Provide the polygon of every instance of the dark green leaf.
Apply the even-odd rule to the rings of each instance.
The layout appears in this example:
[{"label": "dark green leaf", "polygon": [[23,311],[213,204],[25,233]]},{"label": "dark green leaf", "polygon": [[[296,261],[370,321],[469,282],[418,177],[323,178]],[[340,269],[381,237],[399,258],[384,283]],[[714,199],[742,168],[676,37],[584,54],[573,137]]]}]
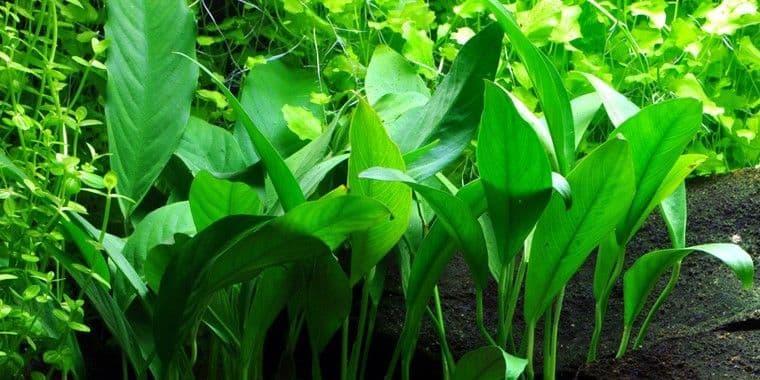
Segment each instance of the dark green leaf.
[{"label": "dark green leaf", "polygon": [[175,154],[183,161],[193,175],[196,175],[199,171],[206,170],[217,176],[231,175],[245,169],[246,165],[239,144],[232,134],[221,128],[212,125],[195,117],[191,117]]},{"label": "dark green leaf", "polygon": [[[172,52],[179,52],[191,56],[195,56],[195,19],[185,0],[156,1],[124,0],[107,2],[108,21],[105,26],[105,34],[110,43],[107,53],[106,65],[108,72],[105,109],[111,158],[111,167],[118,177],[117,189],[119,193],[139,203],[146,194],[178,146],[189,117],[193,91],[197,83],[198,69],[191,63]],[[120,200],[122,212],[128,216],[136,205]]]},{"label": "dark green leaf", "polygon": [[243,214],[254,215],[259,214],[261,207],[261,203],[255,190],[244,183],[234,182],[228,180],[218,179],[205,171],[201,171],[194,179],[190,189],[189,200],[190,210],[197,230],[202,230],[213,222],[226,216]]}]

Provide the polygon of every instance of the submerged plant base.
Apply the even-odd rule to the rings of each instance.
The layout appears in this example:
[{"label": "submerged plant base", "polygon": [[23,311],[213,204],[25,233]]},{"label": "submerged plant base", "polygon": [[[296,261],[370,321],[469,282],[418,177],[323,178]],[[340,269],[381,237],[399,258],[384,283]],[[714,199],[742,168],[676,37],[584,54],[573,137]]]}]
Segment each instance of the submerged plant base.
[{"label": "submerged plant base", "polygon": [[[589,260],[567,287],[561,321],[558,354],[558,378],[710,378],[718,376],[732,378],[752,378],[760,375],[760,289],[743,290],[735,276],[710,257],[694,257],[684,261],[679,282],[652,322],[642,349],[630,350],[626,356],[618,360],[612,359],[618,346],[622,327],[622,287],[620,283],[613,291],[599,350],[599,362],[588,365],[584,363],[593,324],[594,301],[590,289],[594,266],[593,260]],[[760,171],[748,169],[721,176],[694,179],[687,183],[688,205],[688,244],[705,241],[738,243],[759,263],[760,259]],[[474,291],[466,265],[460,257],[455,257],[444,273],[440,285],[450,349],[455,357],[484,344],[475,324]],[[667,232],[658,212],[653,214],[629,246],[628,266],[642,253],[671,246]],[[403,295],[390,280],[378,315],[377,334],[393,337],[400,332],[404,314]],[[423,327],[414,361],[427,362],[440,358],[437,336],[430,325]],[[496,309],[494,285],[487,289],[485,309],[486,326],[494,332]],[[667,283],[667,275],[660,280],[654,294]],[[541,333],[539,324],[537,339],[541,339]],[[542,362],[539,351],[536,363]]]}]

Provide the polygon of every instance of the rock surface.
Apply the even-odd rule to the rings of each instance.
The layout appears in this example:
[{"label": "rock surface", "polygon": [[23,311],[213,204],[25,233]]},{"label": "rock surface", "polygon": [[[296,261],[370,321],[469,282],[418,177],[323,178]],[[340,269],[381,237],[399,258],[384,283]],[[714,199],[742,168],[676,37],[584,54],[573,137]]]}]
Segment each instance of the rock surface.
[{"label": "rock surface", "polygon": [[[734,274],[713,258],[695,254],[684,260],[679,282],[652,322],[643,347],[618,360],[612,359],[620,339],[622,320],[622,286],[617,286],[612,294],[597,363],[588,365],[584,363],[593,325],[593,299],[590,286],[593,275],[593,255],[568,286],[562,311],[558,368],[562,378],[606,379],[611,378],[760,378],[760,287],[744,291]],[[720,176],[690,180],[687,184],[688,214],[687,245],[716,242],[737,242],[752,256],[756,266],[756,283],[760,283],[760,171],[748,169]],[[440,282],[449,345],[456,359],[467,351],[485,344],[476,328],[475,317],[474,291],[465,264],[457,255],[449,265]],[[376,333],[379,339],[392,343],[400,332],[404,314],[404,301],[396,277],[389,279],[389,289],[379,309]],[[671,247],[668,235],[659,213],[654,212],[628,247],[626,268],[639,256],[652,250]],[[433,370],[440,354],[437,336],[429,325],[423,328],[413,366]],[[495,324],[495,287],[491,286],[486,295],[486,323],[493,331]],[[668,279],[666,274],[652,294],[657,294]]]}]

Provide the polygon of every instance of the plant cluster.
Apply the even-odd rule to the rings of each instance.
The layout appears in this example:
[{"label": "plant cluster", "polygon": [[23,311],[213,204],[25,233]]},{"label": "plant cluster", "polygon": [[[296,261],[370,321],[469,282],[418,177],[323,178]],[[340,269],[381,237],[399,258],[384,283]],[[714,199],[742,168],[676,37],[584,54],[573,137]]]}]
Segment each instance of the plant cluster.
[{"label": "plant cluster", "polygon": [[[664,3],[635,2],[635,11],[594,2],[513,4],[513,14],[499,1],[107,1],[105,5],[81,0],[6,3],[1,70],[3,153],[0,156],[0,369],[15,378],[57,372],[83,378],[85,360],[73,332],[88,332],[85,309],[95,314],[121,348],[125,378],[130,370],[139,378],[263,378],[272,374],[306,376],[299,363],[310,363],[312,378],[322,378],[322,354],[332,341],[339,350],[339,378],[366,377],[374,326],[387,272],[400,271],[407,316],[385,377],[408,377],[422,320],[429,318],[439,335],[444,377],[554,378],[564,286],[595,251],[595,327],[587,359],[595,360],[611,290],[623,277],[625,317],[618,356],[642,344],[649,322],[677,281],[682,260],[695,251],[717,257],[752,287],[752,258],[737,245],[685,243],[685,178],[709,159],[695,145],[705,112],[720,126],[741,137],[758,105],[747,102],[713,115],[713,93],[736,87],[750,99],[757,67],[729,65],[734,84],[715,84],[707,93],[700,85],[711,81],[713,70],[696,65],[732,40],[712,41],[695,33],[731,35],[741,44],[755,21],[744,3],[730,1],[700,9],[705,14],[728,8],[725,24],[705,23],[689,36],[697,39],[682,47],[684,22],[702,22]],[[478,326],[487,345],[455,359],[449,349],[437,283],[451,256],[462,253],[475,284]],[[626,247],[649,214],[659,206],[668,227],[673,248],[644,254],[625,269]],[[489,281],[497,284],[497,330],[484,326],[483,292]],[[585,28],[614,27],[607,43],[581,38]],[[647,302],[658,279],[669,270],[672,278],[651,307]],[[683,91],[672,88],[677,74],[686,74]],[[300,358],[299,342],[306,341],[312,357]],[[655,30],[674,42],[651,43]],[[536,327],[543,322],[543,344],[536,344]],[[542,370],[533,362],[539,346],[543,351]],[[749,156],[757,147],[734,145]]]}]

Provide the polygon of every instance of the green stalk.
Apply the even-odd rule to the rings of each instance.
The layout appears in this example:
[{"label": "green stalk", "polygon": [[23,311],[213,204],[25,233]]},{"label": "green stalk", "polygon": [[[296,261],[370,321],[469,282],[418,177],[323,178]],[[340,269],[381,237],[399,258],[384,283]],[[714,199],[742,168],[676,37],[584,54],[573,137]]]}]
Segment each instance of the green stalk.
[{"label": "green stalk", "polygon": [[438,331],[443,355],[444,355],[446,367],[447,371],[444,372],[444,378],[447,379],[449,373],[453,372],[453,366],[455,362],[449,348],[446,336],[445,323],[438,289],[437,285],[434,289],[434,300],[436,311],[436,317],[433,321],[437,321],[436,325]]},{"label": "green stalk", "polygon": [[622,272],[625,256],[625,246],[621,245],[618,254],[616,264],[610,277],[607,285],[600,298],[595,305],[595,324],[592,338],[587,355],[587,362],[592,362],[596,360],[598,346],[603,326],[604,319],[606,315],[606,310],[611,292],[619,277]]},{"label": "green stalk", "polygon": [[625,325],[624,328],[622,335],[620,344],[618,350],[616,354],[616,358],[618,358],[622,357],[625,353],[628,345],[631,333],[631,326],[629,325]]},{"label": "green stalk", "polygon": [[[545,354],[544,357],[544,379],[553,380],[556,376],[556,368],[557,354],[558,340],[559,324],[565,291],[564,287],[560,292],[554,304],[550,309],[552,309],[551,316],[547,315],[546,320],[547,329],[545,329],[545,337],[547,337],[548,347],[544,347]],[[546,354],[548,350],[548,355]]]},{"label": "green stalk", "polygon": [[369,296],[369,288],[368,283],[366,279],[362,287],[362,296],[361,300],[360,313],[357,330],[357,335],[354,341],[351,352],[351,356],[348,369],[350,379],[356,379],[359,362],[360,351],[363,345],[364,334],[366,321]]},{"label": "green stalk", "polygon": [[[517,303],[519,297],[527,266],[524,260],[520,259],[520,263],[518,267],[517,275],[510,290],[510,298],[507,306],[506,323],[506,332],[507,344],[515,345],[512,341],[512,330]],[[508,347],[513,351],[514,347]]]},{"label": "green stalk", "polygon": [[535,375],[534,372],[534,365],[533,367],[534,360],[533,356],[534,351],[534,347],[535,331],[536,321],[530,321],[526,327],[524,341],[526,342],[526,346],[525,355],[528,361],[526,369],[526,376],[528,380],[533,380]]},{"label": "green stalk", "polygon": [[365,342],[360,362],[359,377],[362,380],[365,378],[366,369],[367,363],[369,359],[369,352],[371,345],[372,339],[378,308],[376,304],[372,303],[370,305],[370,311],[368,320],[368,324]]},{"label": "green stalk", "polygon": [[349,320],[347,316],[343,324],[342,328],[341,347],[341,370],[340,380],[347,380],[347,376],[348,370],[347,371],[348,363],[348,346],[349,324]]},{"label": "green stalk", "polygon": [[511,276],[512,268],[514,260],[507,265],[504,265],[499,275],[498,284],[497,306],[498,320],[497,339],[500,347],[506,349],[507,339],[507,307],[508,301],[511,292],[511,288],[509,288]]},{"label": "green stalk", "polygon": [[665,300],[670,294],[674,288],[680,276],[681,261],[674,264],[669,281],[649,311],[638,333],[634,343],[634,349],[638,348],[642,345],[646,332],[651,321]]},{"label": "green stalk", "polygon": [[489,332],[485,326],[484,320],[483,293],[482,289],[476,289],[476,318],[478,327],[480,331],[484,338],[488,341],[490,345],[498,346]]}]

